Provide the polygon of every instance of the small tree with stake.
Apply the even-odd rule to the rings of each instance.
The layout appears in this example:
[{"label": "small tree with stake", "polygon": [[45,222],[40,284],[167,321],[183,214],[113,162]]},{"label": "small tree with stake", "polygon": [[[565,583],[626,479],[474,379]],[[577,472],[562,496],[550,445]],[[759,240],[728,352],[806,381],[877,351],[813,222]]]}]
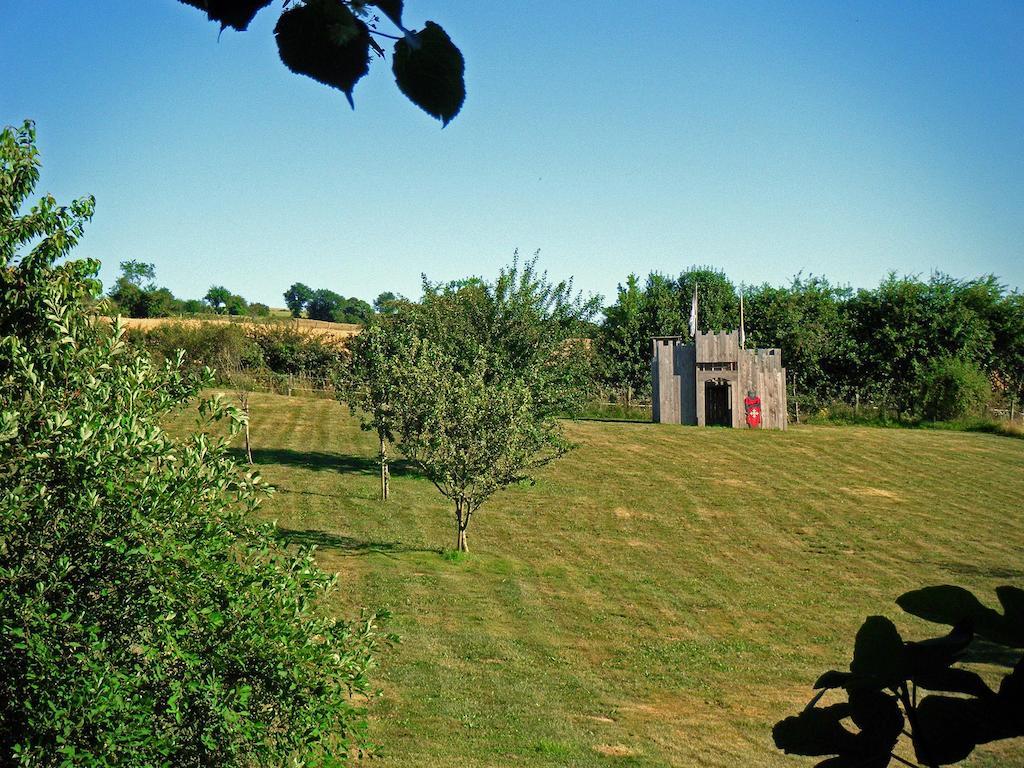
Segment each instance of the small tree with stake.
[{"label": "small tree with stake", "polygon": [[390,492],[389,447],[401,431],[405,395],[403,388],[419,346],[419,341],[408,326],[400,322],[398,317],[386,316],[378,318],[351,342],[348,360],[342,371],[338,389],[354,415],[359,415],[362,429],[376,432],[379,442],[380,490],[382,500],[388,500]]},{"label": "small tree with stake", "polygon": [[495,492],[516,483],[531,480],[533,471],[565,453],[569,448],[552,416],[537,415],[530,383],[520,379],[488,379],[488,365],[482,360],[468,372],[455,371],[448,359],[425,345],[413,370],[406,392],[409,416],[404,426],[402,450],[454,505],[457,551],[468,552],[467,531],[473,516]]},{"label": "small tree with stake", "polygon": [[494,492],[518,482],[530,480],[533,471],[561,455],[570,447],[562,435],[557,418],[575,415],[585,402],[591,380],[591,359],[587,345],[580,337],[581,327],[595,314],[600,300],[574,292],[571,282],[552,282],[536,268],[537,256],[520,264],[517,254],[511,266],[501,270],[493,283],[476,278],[449,284],[432,284],[424,278],[424,297],[418,305],[399,305],[388,322],[410,328],[419,341],[405,368],[401,400],[401,449],[455,506],[458,551],[467,551],[467,529],[474,514]]}]

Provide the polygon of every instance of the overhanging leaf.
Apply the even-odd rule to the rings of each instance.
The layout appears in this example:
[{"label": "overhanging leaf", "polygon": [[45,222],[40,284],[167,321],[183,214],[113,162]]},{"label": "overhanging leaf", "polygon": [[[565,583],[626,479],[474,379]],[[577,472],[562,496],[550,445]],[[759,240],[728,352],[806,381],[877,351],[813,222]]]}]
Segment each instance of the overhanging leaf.
[{"label": "overhanging leaf", "polygon": [[816,689],[831,689],[835,688],[846,687],[847,685],[854,676],[850,673],[836,670],[830,670],[820,676],[813,686]]},{"label": "overhanging leaf", "polygon": [[222,28],[231,27],[239,31],[245,31],[259,10],[269,5],[272,0],[180,0],[182,3],[206,12],[209,20],[219,22]]},{"label": "overhanging leaf", "polygon": [[857,736],[857,748],[865,759],[883,760],[880,765],[887,765],[889,756],[897,743],[904,727],[904,716],[895,697],[880,691],[870,690],[856,690],[849,693],[849,702],[851,718],[861,731]]},{"label": "overhanging leaf", "polygon": [[1013,671],[1004,677],[1000,684],[998,696],[1001,707],[1006,717],[1008,730],[1015,735],[1024,737],[1024,656],[1017,663]]},{"label": "overhanging leaf", "polygon": [[1015,639],[1017,647],[1024,647],[1024,590],[1008,585],[1004,585],[996,588],[997,597],[1004,610],[1005,617],[1004,621],[1007,634]]},{"label": "overhanging leaf", "polygon": [[290,70],[342,91],[353,106],[352,91],[355,85],[369,70],[369,31],[365,23],[359,19],[345,6],[335,0],[310,0],[306,4],[290,8],[282,14],[275,27],[275,34],[281,59]]},{"label": "overhanging leaf", "polygon": [[422,31],[407,33],[405,38],[396,42],[393,60],[393,71],[398,87],[407,98],[446,125],[458,114],[465,100],[464,61],[462,54],[441,27],[429,20]]},{"label": "overhanging leaf", "polygon": [[931,765],[946,765],[962,761],[970,754],[981,740],[981,731],[985,729],[983,721],[985,711],[978,699],[967,699],[933,695],[925,697],[918,705],[915,726],[915,748],[919,761]]}]

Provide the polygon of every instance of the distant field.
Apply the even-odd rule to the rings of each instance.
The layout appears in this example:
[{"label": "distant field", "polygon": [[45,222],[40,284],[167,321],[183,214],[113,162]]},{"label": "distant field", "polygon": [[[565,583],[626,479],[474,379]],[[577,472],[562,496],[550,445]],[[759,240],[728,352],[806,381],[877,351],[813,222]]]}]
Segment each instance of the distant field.
[{"label": "distant field", "polygon": [[146,331],[170,323],[179,323],[189,325],[204,323],[227,323],[249,325],[265,324],[269,322],[286,323],[305,333],[324,336],[338,340],[344,340],[357,335],[363,326],[356,324],[335,323],[302,318],[296,319],[286,316],[275,315],[270,319],[235,318],[210,316],[206,317],[132,318],[122,318],[125,327]]},{"label": "distant field", "polygon": [[[806,704],[817,674],[848,662],[855,631],[867,614],[887,614],[911,638],[942,630],[900,613],[893,599],[907,589],[935,583],[959,583],[990,599],[1001,583],[1024,584],[1024,441],[982,434],[857,428],[797,427],[779,434],[634,423],[580,422],[566,425],[579,448],[545,472],[537,486],[505,492],[481,511],[470,532],[471,556],[455,562],[438,551],[453,544],[451,513],[430,484],[402,464],[395,468],[392,501],[378,502],[373,440],[333,401],[253,395],[254,458],[279,491],[264,510],[296,539],[319,544],[321,565],[342,575],[338,613],[351,614],[360,606],[389,607],[402,643],[383,658],[377,676],[385,695],[372,708],[372,735],[383,747],[381,766],[421,767],[444,766],[812,766],[814,761],[784,757],[771,745],[771,725]],[[1018,741],[985,751],[972,766],[1024,766],[1024,744]]]}]

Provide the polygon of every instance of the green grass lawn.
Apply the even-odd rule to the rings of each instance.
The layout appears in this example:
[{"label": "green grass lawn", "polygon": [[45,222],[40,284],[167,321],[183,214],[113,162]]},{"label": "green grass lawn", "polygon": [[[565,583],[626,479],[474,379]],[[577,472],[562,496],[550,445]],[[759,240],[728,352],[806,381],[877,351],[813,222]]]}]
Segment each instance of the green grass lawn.
[{"label": "green grass lawn", "polygon": [[[382,766],[812,766],[813,760],[784,757],[772,747],[771,725],[806,704],[819,673],[848,663],[855,631],[868,614],[885,613],[911,638],[943,630],[900,613],[893,599],[908,589],[939,583],[958,583],[993,601],[992,589],[1003,582],[1024,585],[1024,441],[983,434],[859,428],[802,427],[779,433],[593,421],[565,424],[578,449],[544,471],[537,485],[502,492],[479,512],[470,531],[471,554],[462,560],[441,554],[455,539],[452,513],[431,484],[400,463],[394,470],[392,501],[379,502],[374,440],[333,401],[253,395],[253,457],[278,491],[264,510],[296,539],[318,544],[321,565],[341,574],[338,613],[352,616],[360,606],[389,608],[402,643],[381,659],[382,698],[372,705],[372,734],[382,746]],[[980,753],[972,765],[1024,765],[1024,743],[1020,739]]]}]

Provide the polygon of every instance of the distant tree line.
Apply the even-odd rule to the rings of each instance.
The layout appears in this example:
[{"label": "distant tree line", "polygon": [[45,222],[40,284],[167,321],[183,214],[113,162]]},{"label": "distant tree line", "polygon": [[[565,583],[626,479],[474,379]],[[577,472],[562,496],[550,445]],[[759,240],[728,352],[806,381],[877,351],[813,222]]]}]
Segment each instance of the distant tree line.
[{"label": "distant tree line", "polygon": [[270,315],[270,307],[258,302],[248,303],[244,297],[233,293],[223,286],[212,285],[202,299],[179,299],[167,288],[156,285],[155,265],[135,260],[120,262],[121,274],[107,294],[113,311],[124,316],[135,318],[154,318],[215,313],[226,315],[264,317]]},{"label": "distant tree line", "polygon": [[[633,273],[619,286],[614,302],[603,310],[601,322],[580,322],[578,336],[592,338],[592,399],[612,397],[628,405],[650,397],[651,338],[659,335],[690,338],[689,319],[694,290],[698,296],[698,328],[702,331],[738,329],[740,322],[740,293],[744,296],[746,346],[781,348],[789,380],[791,406],[833,418],[853,418],[858,408],[862,415],[898,420],[955,419],[996,403],[1018,413],[1024,388],[1024,296],[1001,285],[994,275],[964,280],[937,273],[926,279],[891,274],[875,288],[854,290],[818,276],[797,276],[786,286],[737,286],[723,271],[710,267],[692,267],[673,277],[652,271],[644,280]],[[183,314],[270,315],[267,305],[248,302],[221,286],[212,286],[202,300],[178,301],[168,289],[156,286],[153,265],[128,260],[109,296],[119,312],[134,317],[162,317]],[[282,294],[292,317],[365,325],[410,305],[409,301],[388,291],[380,294],[372,303],[296,282]],[[485,285],[476,278],[459,282],[460,289]],[[310,374],[325,380],[333,376],[333,367]]]},{"label": "distant tree line", "polygon": [[834,284],[822,277],[797,275],[788,286],[736,286],[722,270],[695,266],[674,277],[651,272],[643,283],[636,274],[628,277],[595,333],[600,379],[624,398],[650,395],[651,338],[655,336],[689,336],[689,318],[695,284],[699,295],[698,329],[702,331],[738,329],[741,289],[744,297],[746,339],[747,347],[780,347],[792,387],[790,398],[811,410],[843,409],[858,403],[895,419],[943,419],[960,417],[998,397],[1011,409],[1018,409],[1024,383],[1024,296],[1001,285],[993,275],[963,281],[938,273],[926,279],[891,274],[875,288],[855,290]]},{"label": "distant tree line", "polygon": [[[212,285],[202,299],[179,299],[167,288],[156,285],[155,265],[135,260],[120,262],[121,273],[107,295],[114,312],[131,318],[156,318],[191,315],[216,314],[235,316],[266,317],[271,316],[271,308],[262,302],[250,302],[221,285]],[[366,324],[375,312],[387,312],[392,303],[398,300],[395,294],[388,292],[381,293],[372,305],[356,297],[345,297],[329,289],[313,289],[297,281],[284,292],[285,304],[292,316],[339,323]]]},{"label": "distant tree line", "polygon": [[[284,294],[286,306],[293,317],[298,318],[304,315],[310,319],[341,323],[364,324],[370,320],[375,311],[376,301],[374,306],[356,297],[346,297],[327,289],[313,289],[303,283],[297,282],[290,286]],[[395,295],[389,293],[380,295],[389,297],[393,300]]]}]

